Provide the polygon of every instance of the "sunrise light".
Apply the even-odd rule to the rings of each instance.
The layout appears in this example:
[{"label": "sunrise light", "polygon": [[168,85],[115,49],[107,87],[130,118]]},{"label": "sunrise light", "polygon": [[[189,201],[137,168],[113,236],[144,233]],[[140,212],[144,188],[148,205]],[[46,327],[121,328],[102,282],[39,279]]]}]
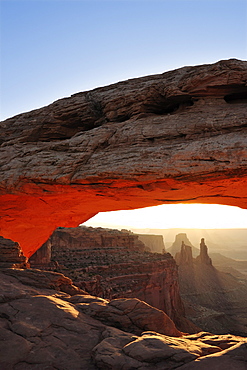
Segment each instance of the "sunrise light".
[{"label": "sunrise light", "polygon": [[84,225],[89,226],[115,227],[150,228],[176,228],[180,227],[185,228],[247,228],[247,210],[231,206],[212,204],[176,204],[174,205],[163,205],[132,210],[127,210],[107,212],[101,212],[86,222]]}]

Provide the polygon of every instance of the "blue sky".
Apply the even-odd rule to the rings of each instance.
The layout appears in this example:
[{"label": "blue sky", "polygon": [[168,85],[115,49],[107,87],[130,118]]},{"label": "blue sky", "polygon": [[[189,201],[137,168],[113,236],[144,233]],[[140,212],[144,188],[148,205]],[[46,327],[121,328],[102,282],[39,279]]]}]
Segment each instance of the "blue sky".
[{"label": "blue sky", "polygon": [[1,120],[5,118],[46,105],[62,97],[129,78],[158,73],[186,65],[193,65],[216,62],[221,59],[237,58],[247,59],[247,0],[241,0],[78,0],[0,0],[1,12]]},{"label": "blue sky", "polygon": [[[188,65],[195,65],[215,62],[221,59],[237,58],[247,59],[247,0],[93,0],[0,0],[1,12],[1,115],[0,120],[47,105],[56,100],[80,91],[88,90],[130,78],[158,73]],[[247,211],[239,210],[239,216],[234,212],[234,222],[230,224],[225,221],[221,227],[247,227]],[[233,220],[232,209],[225,210],[210,211],[210,220],[214,214],[215,225],[224,215]],[[157,211],[158,218],[163,219],[172,213],[169,206],[164,206]],[[193,219],[194,209],[187,204],[185,214],[187,218]],[[183,226],[178,222],[176,211],[173,227]],[[197,225],[198,217],[190,225]],[[201,214],[207,212],[204,205]],[[143,213],[143,223],[145,219],[146,213]],[[111,222],[106,217],[105,222]]]}]

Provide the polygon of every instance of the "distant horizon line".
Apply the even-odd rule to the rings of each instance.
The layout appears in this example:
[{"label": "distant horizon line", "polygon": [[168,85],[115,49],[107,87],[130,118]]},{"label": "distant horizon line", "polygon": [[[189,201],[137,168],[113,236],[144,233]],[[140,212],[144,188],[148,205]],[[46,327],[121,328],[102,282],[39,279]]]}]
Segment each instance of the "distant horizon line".
[{"label": "distant horizon line", "polygon": [[238,230],[247,230],[247,227],[225,227],[227,228],[222,227],[218,228],[218,227],[213,228],[203,227],[165,227],[161,228],[157,227],[158,228],[152,227],[146,227],[142,228],[140,227],[136,227],[124,225],[112,225],[108,224],[94,225],[85,225],[86,222],[79,225],[80,226],[94,227],[111,228],[120,228],[124,229],[145,230],[175,230],[179,229],[194,230]]}]

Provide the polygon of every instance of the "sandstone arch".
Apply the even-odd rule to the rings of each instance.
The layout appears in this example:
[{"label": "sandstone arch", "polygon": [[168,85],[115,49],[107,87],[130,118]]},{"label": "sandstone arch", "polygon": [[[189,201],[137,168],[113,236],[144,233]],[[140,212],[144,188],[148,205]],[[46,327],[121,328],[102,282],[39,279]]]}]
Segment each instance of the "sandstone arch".
[{"label": "sandstone arch", "polygon": [[1,199],[1,209],[0,234],[20,243],[25,254],[29,256],[43,243],[57,226],[76,226],[100,211],[135,208],[174,202],[214,203],[247,207],[247,113],[246,108],[247,86],[247,62],[233,59],[209,65],[182,68],[162,74],[129,80],[87,92],[79,93],[57,101],[46,107],[16,116],[1,122]]}]

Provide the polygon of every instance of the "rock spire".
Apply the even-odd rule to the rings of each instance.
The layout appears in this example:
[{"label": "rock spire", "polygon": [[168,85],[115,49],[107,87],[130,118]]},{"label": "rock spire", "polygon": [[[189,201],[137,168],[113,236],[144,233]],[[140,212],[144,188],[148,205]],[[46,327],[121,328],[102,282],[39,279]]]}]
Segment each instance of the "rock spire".
[{"label": "rock spire", "polygon": [[200,255],[196,258],[196,262],[199,263],[206,265],[212,265],[212,261],[210,257],[208,255],[208,248],[205,243],[204,238],[201,239],[200,248]]},{"label": "rock spire", "polygon": [[191,266],[193,265],[192,248],[191,246],[185,244],[182,240],[181,251],[176,253],[175,258],[176,262],[179,266],[182,265],[186,265]]}]

